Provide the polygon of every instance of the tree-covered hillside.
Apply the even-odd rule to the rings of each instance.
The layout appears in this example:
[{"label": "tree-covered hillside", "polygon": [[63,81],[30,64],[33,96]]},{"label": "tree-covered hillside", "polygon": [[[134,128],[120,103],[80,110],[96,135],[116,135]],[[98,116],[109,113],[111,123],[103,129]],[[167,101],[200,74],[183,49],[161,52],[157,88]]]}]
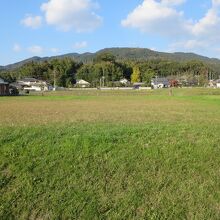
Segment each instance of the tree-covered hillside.
[{"label": "tree-covered hillside", "polygon": [[[182,61],[178,61],[170,59],[160,58],[160,57],[152,59],[133,59],[131,53],[128,57],[127,49],[116,50],[108,49],[109,50],[104,50],[96,54],[90,62],[82,62],[70,56],[65,56],[57,58],[43,59],[39,60],[36,57],[34,61],[29,60],[28,62],[17,66],[16,68],[3,70],[0,71],[0,77],[10,82],[13,82],[24,77],[36,77],[34,78],[45,80],[52,84],[56,81],[56,86],[67,87],[74,87],[77,80],[82,79],[88,81],[92,87],[96,87],[100,86],[100,80],[104,80],[104,86],[122,86],[119,81],[124,78],[133,83],[138,82],[143,82],[146,86],[150,86],[150,82],[153,77],[167,77],[170,79],[180,80],[184,84],[202,86],[207,85],[209,79],[217,79],[219,76],[219,72],[210,64],[204,61],[196,60]],[[142,50],[144,58],[146,50]],[[125,57],[122,59],[119,57]]]}]

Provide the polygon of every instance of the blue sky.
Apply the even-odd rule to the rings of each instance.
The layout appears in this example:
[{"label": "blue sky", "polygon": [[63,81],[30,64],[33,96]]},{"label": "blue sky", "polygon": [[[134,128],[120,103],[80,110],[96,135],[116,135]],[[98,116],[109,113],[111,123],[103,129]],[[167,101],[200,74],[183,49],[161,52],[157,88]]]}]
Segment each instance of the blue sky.
[{"label": "blue sky", "polygon": [[106,47],[143,47],[155,50],[169,52],[179,51],[190,52],[194,52],[211,57],[220,57],[220,19],[220,0],[115,0],[7,0],[1,0],[0,5],[1,10],[0,19],[1,30],[0,31],[1,40],[0,47],[0,65],[4,65],[16,62],[34,56],[49,56],[73,52],[93,52]]}]

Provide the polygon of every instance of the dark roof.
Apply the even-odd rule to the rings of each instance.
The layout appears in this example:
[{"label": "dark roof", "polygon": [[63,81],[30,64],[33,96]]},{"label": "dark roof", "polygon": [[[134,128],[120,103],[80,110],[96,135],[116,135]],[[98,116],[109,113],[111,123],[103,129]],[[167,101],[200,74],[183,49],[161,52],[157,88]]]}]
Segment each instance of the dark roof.
[{"label": "dark roof", "polygon": [[133,83],[133,86],[140,86],[145,85],[145,83],[139,82],[135,83]]},{"label": "dark roof", "polygon": [[166,78],[153,78],[152,81],[154,84],[162,84],[160,83],[165,84],[169,84],[169,80]]}]

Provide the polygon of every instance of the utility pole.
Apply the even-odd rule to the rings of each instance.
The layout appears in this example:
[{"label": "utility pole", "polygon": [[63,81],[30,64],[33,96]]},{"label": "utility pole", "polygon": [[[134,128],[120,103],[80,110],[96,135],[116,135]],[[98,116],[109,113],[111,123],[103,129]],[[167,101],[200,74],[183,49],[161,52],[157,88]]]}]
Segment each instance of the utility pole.
[{"label": "utility pole", "polygon": [[103,76],[102,75],[103,83],[103,87],[105,87],[105,75],[104,77],[105,73],[104,68],[102,66]]},{"label": "utility pole", "polygon": [[102,79],[103,83],[102,81],[103,84],[103,87],[105,87],[105,77],[103,75]]}]

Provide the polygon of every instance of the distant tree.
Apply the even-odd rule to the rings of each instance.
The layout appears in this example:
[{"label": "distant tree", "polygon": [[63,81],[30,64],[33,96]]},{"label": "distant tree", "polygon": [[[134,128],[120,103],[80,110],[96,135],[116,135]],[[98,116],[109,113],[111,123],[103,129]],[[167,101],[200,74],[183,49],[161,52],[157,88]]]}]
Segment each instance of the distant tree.
[{"label": "distant tree", "polygon": [[123,78],[125,78],[129,80],[131,80],[131,77],[133,70],[134,63],[130,61],[124,61],[119,64],[121,67],[123,71]]},{"label": "distant tree", "polygon": [[51,61],[52,68],[50,71],[50,77],[53,78],[54,78],[55,75],[56,84],[59,86],[66,87],[72,87],[75,82],[75,74],[82,64],[76,63],[73,59],[67,58],[63,58],[65,59],[55,59]]},{"label": "distant tree", "polygon": [[154,70],[150,69],[147,69],[146,71],[141,74],[141,76],[142,82],[143,82],[148,85],[150,85],[151,81],[152,78],[156,75]]},{"label": "distant tree", "polygon": [[12,71],[7,71],[4,70],[0,71],[0,78],[4,79],[6,82],[12,82],[16,81],[16,76],[17,76],[16,72]]},{"label": "distant tree", "polygon": [[91,83],[92,82],[93,68],[92,70],[93,66],[94,65],[88,64],[84,64],[86,65],[82,65],[81,68],[78,69],[76,75],[76,79],[80,80],[81,79],[85,80]]},{"label": "distant tree", "polygon": [[141,75],[140,70],[138,66],[134,66],[133,68],[133,72],[131,76],[131,82],[134,83],[142,81],[141,80]]},{"label": "distant tree", "polygon": [[102,52],[104,53],[99,53],[94,60],[95,63],[106,62],[114,63],[116,61],[116,57],[112,54],[107,52]]}]

